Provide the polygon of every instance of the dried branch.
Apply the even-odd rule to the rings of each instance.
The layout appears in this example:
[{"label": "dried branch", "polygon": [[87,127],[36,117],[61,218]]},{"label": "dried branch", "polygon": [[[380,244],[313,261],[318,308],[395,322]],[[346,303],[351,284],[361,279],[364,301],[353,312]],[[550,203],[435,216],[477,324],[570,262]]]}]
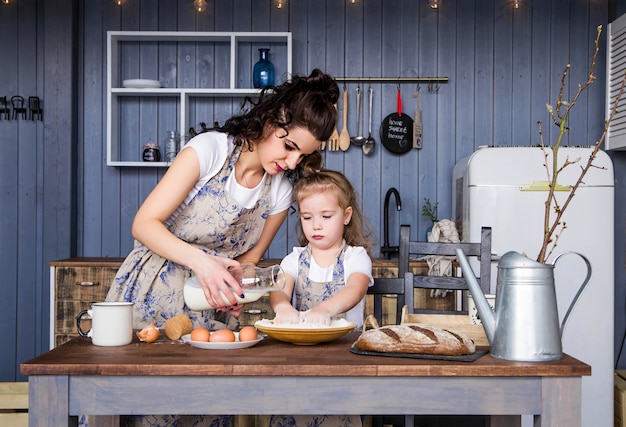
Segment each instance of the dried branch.
[{"label": "dried branch", "polygon": [[[581,185],[586,174],[591,168],[606,169],[593,164],[606,137],[610,123],[617,112],[619,103],[626,86],[626,72],[609,117],[605,121],[604,129],[599,140],[595,142],[594,147],[587,161],[586,165],[581,167],[581,172],[575,184],[571,186],[565,201],[560,205],[556,196],[556,191],[559,174],[567,167],[580,162],[580,158],[571,161],[568,156],[560,167],[558,161],[558,151],[565,135],[569,131],[568,122],[571,110],[577,102],[581,94],[597,79],[593,74],[599,50],[599,41],[602,27],[598,25],[594,53],[592,57],[587,81],[579,87],[572,101],[568,103],[562,99],[566,85],[566,77],[570,68],[569,63],[565,68],[561,80],[561,84],[555,110],[550,104],[546,105],[549,114],[555,125],[560,128],[554,146],[545,146],[543,136],[542,123],[538,120],[538,129],[540,137],[540,145],[545,157],[544,165],[547,173],[549,189],[545,204],[542,246],[537,258],[537,262],[546,262],[556,247],[561,233],[568,227],[562,220],[563,215],[573,198],[577,189]],[[548,165],[548,156],[547,147],[552,150],[552,165]],[[565,111],[561,112],[562,106],[566,106]]]}]

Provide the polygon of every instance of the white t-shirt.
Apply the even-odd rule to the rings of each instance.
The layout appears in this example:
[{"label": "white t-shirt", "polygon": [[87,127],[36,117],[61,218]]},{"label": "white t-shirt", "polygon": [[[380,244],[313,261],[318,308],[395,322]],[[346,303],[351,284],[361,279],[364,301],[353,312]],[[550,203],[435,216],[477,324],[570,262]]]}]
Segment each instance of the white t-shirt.
[{"label": "white t-shirt", "polygon": [[[200,175],[198,180],[186,197],[183,203],[169,219],[168,223],[173,220],[184,207],[189,203],[208,181],[220,171],[229,155],[234,150],[233,138],[225,133],[211,131],[202,133],[191,139],[182,149],[193,148],[198,157],[200,166]],[[293,201],[292,191],[293,187],[291,183],[283,173],[271,176],[270,203],[270,215],[282,212],[290,207]],[[243,207],[252,208],[259,199],[264,179],[254,188],[250,189],[238,184],[235,178],[235,168],[225,184],[225,188]]]},{"label": "white t-shirt", "polygon": [[[365,249],[361,247],[346,246],[343,263],[344,265],[344,281],[346,282],[351,274],[356,273],[362,273],[369,277],[369,286],[373,286],[372,267],[372,262]],[[281,266],[285,273],[297,280],[298,274],[298,264],[299,256],[306,247],[294,247],[292,252],[285,257],[281,262]],[[315,282],[331,282],[333,277],[334,264],[324,269],[318,265],[313,257],[311,257],[309,279]],[[365,302],[365,296],[360,302],[346,313],[346,319],[351,322],[355,323],[358,327],[362,326],[364,318]]]}]

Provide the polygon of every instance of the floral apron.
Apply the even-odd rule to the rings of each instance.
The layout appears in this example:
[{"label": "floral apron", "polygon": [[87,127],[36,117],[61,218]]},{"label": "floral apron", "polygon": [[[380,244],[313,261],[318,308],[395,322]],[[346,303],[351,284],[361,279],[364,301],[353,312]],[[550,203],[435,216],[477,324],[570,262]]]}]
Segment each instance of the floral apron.
[{"label": "floral apron", "polygon": [[[211,178],[168,227],[174,235],[210,254],[231,258],[235,258],[247,251],[257,243],[263,228],[263,224],[269,213],[271,178],[265,175],[260,197],[255,206],[250,209],[242,207],[224,188],[225,182],[231,173],[240,153],[240,149],[235,148],[220,171]],[[213,329],[228,327],[235,330],[238,326],[238,320],[225,313],[216,315],[214,309],[200,312],[190,310],[184,303],[183,286],[192,273],[190,269],[161,257],[136,240],[135,246],[118,271],[107,297],[107,301],[134,301],[133,328],[142,328],[153,322],[159,328],[170,318],[183,313],[190,317],[194,326],[203,326]]]},{"label": "floral apron", "polygon": [[[260,197],[252,209],[243,208],[223,187],[232,171],[241,151],[236,147],[217,174],[210,179],[168,227],[174,235],[210,254],[234,258],[246,252],[258,242],[265,220],[269,213],[271,176],[265,175]],[[223,328],[236,329],[239,325],[238,319],[225,313],[216,314],[214,310],[198,312],[190,310],[184,303],[183,284],[191,275],[190,269],[159,256],[140,243],[135,241],[135,246],[118,271],[107,297],[107,301],[134,301],[133,328],[141,328],[151,323],[161,328],[167,319],[183,313],[190,317],[194,326],[203,326],[213,330]],[[226,427],[233,425],[233,417],[228,415],[205,416],[153,415],[121,417],[121,426],[199,426]],[[80,422],[81,427],[87,422]]]},{"label": "floral apron", "polygon": [[[328,282],[313,282],[309,277],[311,258],[310,244],[301,252],[298,262],[298,276],[294,288],[294,307],[300,311],[305,311],[310,309],[329,298],[345,286],[344,271],[343,263],[346,244],[344,240],[338,253],[333,268],[332,280]],[[273,415],[270,419],[270,427],[362,427],[362,422],[361,416],[357,415]],[[345,318],[345,314],[340,314],[332,319]]]}]

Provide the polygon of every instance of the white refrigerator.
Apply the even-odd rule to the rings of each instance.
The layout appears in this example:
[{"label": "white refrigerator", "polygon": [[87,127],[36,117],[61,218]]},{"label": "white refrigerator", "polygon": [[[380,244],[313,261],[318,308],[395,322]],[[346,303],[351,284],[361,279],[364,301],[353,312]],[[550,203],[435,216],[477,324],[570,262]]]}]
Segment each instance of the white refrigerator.
[{"label": "white refrigerator", "polygon": [[[595,161],[597,168],[591,168],[563,217],[568,227],[559,235],[557,247],[548,260],[551,264],[558,254],[568,251],[578,252],[588,258],[592,267],[592,277],[569,317],[562,338],[564,352],[592,366],[592,376],[583,378],[582,426],[613,427],[614,317],[614,180],[612,163],[606,152],[600,151]],[[511,250],[525,254],[535,260],[541,247],[544,208],[547,192],[543,190],[541,181],[547,181],[544,154],[540,147],[482,147],[456,164],[453,171],[453,213],[463,241],[480,242],[481,226],[492,226],[492,251],[498,257]],[[586,265],[578,256],[564,256],[555,265],[555,280],[559,317],[562,321],[569,305],[586,275]],[[574,184],[591,153],[591,147],[563,147],[557,152],[560,165],[568,155],[570,160],[580,158],[579,164],[568,166],[560,175],[558,184],[565,186]],[[497,263],[494,259],[492,270],[492,293],[496,291]],[[557,194],[562,203],[564,192]],[[553,157],[549,150],[548,162]]]}]

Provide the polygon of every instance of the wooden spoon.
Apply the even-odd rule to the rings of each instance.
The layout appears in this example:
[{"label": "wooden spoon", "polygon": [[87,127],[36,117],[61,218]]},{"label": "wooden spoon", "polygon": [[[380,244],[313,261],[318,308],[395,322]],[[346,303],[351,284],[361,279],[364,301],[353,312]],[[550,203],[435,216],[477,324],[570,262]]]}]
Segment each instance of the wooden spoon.
[{"label": "wooden spoon", "polygon": [[342,151],[347,151],[350,146],[350,136],[347,127],[347,116],[348,98],[348,94],[347,89],[344,88],[343,95],[343,127],[341,132],[339,136],[339,146]]}]

